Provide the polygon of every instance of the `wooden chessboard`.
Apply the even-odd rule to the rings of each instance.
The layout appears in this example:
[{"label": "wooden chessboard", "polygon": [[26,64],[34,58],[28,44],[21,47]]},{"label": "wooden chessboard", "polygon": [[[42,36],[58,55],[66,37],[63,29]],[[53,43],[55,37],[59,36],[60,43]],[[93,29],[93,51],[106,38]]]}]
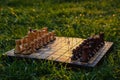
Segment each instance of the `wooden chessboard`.
[{"label": "wooden chessboard", "polygon": [[73,49],[81,43],[82,43],[84,39],[80,38],[63,37],[62,37],[56,37],[56,40],[55,41],[50,43],[46,46],[40,49],[35,53],[33,53],[29,55],[14,54],[14,49],[11,50],[5,53],[5,55],[9,56],[10,57],[15,57],[28,58],[39,59],[52,60],[56,62],[59,62],[69,64],[75,66],[73,65],[79,66],[94,67],[102,58],[111,47],[113,44],[113,42],[105,42],[105,45],[96,53],[94,57],[90,59],[88,63],[84,63],[79,61],[81,60],[73,61],[71,60],[72,52]]}]

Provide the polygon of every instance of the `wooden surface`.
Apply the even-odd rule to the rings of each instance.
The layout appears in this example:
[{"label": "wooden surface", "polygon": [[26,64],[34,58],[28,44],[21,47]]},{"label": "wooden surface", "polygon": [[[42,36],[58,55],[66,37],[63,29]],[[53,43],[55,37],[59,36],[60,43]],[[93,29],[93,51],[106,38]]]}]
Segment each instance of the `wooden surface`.
[{"label": "wooden surface", "polygon": [[56,37],[56,40],[55,41],[50,43],[46,46],[43,48],[39,49],[36,53],[31,53],[33,54],[28,55],[14,54],[14,49],[11,50],[5,53],[7,54],[4,54],[11,57],[15,57],[30,58],[39,59],[52,60],[58,62],[67,63],[67,64],[80,66],[93,67],[97,64],[106,53],[110,48],[113,44],[112,42],[105,42],[105,45],[96,53],[94,57],[90,59],[88,63],[79,62],[81,61],[79,60],[75,61],[71,61],[72,51],[75,47],[79,45],[84,39],[78,38],[62,37]]}]

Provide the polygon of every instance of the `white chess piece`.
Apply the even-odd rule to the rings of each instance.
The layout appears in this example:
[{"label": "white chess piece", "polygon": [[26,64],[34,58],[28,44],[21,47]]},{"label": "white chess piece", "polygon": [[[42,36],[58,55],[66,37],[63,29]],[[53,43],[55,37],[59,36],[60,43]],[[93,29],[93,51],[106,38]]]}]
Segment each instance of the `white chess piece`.
[{"label": "white chess piece", "polygon": [[14,53],[15,51],[16,54],[20,54],[22,51],[20,45],[21,45],[21,41],[20,40],[16,40],[15,42],[16,44]]},{"label": "white chess piece", "polygon": [[46,42],[49,43],[50,41],[49,37],[49,33],[47,33],[46,36]]},{"label": "white chess piece", "polygon": [[43,44],[46,45],[47,43],[46,39],[46,35],[44,35],[42,36],[43,40]]},{"label": "white chess piece", "polygon": [[31,54],[32,53],[36,52],[35,45],[33,41],[32,41],[30,45],[31,49],[30,47]]},{"label": "white chess piece", "polygon": [[54,41],[56,39],[55,36],[55,31],[53,31],[49,34],[51,34],[51,41]]},{"label": "white chess piece", "polygon": [[38,39],[38,42],[39,48],[42,47],[42,41],[40,36]]}]

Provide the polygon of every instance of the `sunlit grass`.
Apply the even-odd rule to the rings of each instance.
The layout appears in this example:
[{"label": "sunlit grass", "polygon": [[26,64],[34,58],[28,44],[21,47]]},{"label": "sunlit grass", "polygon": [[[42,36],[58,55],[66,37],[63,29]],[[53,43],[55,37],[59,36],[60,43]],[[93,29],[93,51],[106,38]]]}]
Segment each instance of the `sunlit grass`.
[{"label": "sunlit grass", "polygon": [[[12,80],[17,79],[15,80],[21,79],[28,80],[28,79],[32,80],[36,80],[40,79],[43,80],[47,79],[52,80],[101,80],[115,80],[120,79],[119,74],[120,76],[120,25],[119,20],[120,22],[120,9],[119,0],[114,0],[106,1],[108,0],[100,1],[102,0],[94,1],[96,0],[89,1],[67,0],[57,0],[59,1],[53,0],[23,0],[0,0],[0,57],[0,79],[3,80]],[[20,60],[14,59],[12,60],[6,57],[4,58],[3,59],[1,55],[7,51],[13,49],[15,46],[15,40],[21,38],[27,34],[27,31],[29,27],[33,28],[34,29],[39,29],[43,27],[48,27],[49,31],[53,30],[53,28],[56,32],[56,36],[65,36],[76,37],[87,38],[87,37],[100,32],[105,32],[105,40],[114,42],[114,45],[111,52],[107,56],[103,58],[102,64],[92,69],[84,69],[78,68],[80,69],[72,70],[65,67],[67,66],[62,66],[61,64],[57,65],[53,63],[54,62],[28,60],[28,61],[24,60]]]}]

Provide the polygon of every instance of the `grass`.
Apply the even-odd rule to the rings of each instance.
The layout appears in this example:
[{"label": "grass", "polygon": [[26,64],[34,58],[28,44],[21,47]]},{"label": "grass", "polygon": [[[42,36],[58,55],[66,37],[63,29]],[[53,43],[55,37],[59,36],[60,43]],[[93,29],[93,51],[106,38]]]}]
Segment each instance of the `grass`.
[{"label": "grass", "polygon": [[120,26],[120,9],[119,0],[108,0],[110,1],[104,0],[89,0],[82,1],[76,0],[56,0],[58,1],[52,0],[0,0],[0,55],[1,55],[7,51],[10,50],[15,47],[15,40],[21,38],[28,33],[27,32],[27,31],[30,26],[34,29],[39,29],[46,26],[48,27],[50,32],[53,28],[56,32],[57,36],[66,36],[77,37],[86,38],[93,34],[96,34],[102,31],[105,32],[105,40],[114,42],[114,45],[112,50],[107,57],[104,58],[102,64],[92,69],[78,69],[74,70],[66,68],[66,66],[62,66],[60,63],[58,69],[58,65],[52,63],[54,62],[45,61],[47,62],[30,60],[29,61],[23,60],[25,59],[21,60],[14,59],[12,60],[8,58],[4,58],[0,57],[0,80],[29,80],[40,80],[38,79],[45,80],[116,80],[120,79]]}]

